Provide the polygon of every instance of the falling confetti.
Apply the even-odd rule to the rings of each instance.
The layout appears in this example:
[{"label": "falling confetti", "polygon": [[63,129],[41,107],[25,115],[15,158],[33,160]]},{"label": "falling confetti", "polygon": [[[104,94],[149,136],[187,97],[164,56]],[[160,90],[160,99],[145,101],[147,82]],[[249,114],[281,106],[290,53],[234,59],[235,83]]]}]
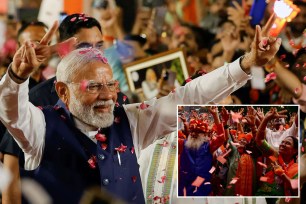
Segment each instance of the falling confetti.
[{"label": "falling confetti", "polygon": [[123,101],[124,103],[127,99],[127,96],[125,94],[123,97]]},{"label": "falling confetti", "polygon": [[134,154],[135,152],[135,150],[133,146],[131,149],[131,153]]},{"label": "falling confetti", "polygon": [[212,167],[209,172],[211,174],[216,170],[215,166],[212,166]]},{"label": "falling confetti", "polygon": [[121,145],[119,147],[115,148],[115,150],[121,153],[126,151],[127,147],[128,146],[126,146],[121,143]]},{"label": "falling confetti", "polygon": [[115,104],[116,107],[119,107],[120,105],[117,101]]},{"label": "falling confetti", "polygon": [[88,82],[87,80],[82,80],[80,84],[80,90],[84,92],[87,90]]},{"label": "falling confetti", "polygon": [[139,107],[141,110],[144,110],[148,108],[150,106],[148,105],[143,102],[142,102]]},{"label": "falling confetti", "polygon": [[95,135],[96,140],[101,141],[99,142],[104,142],[108,139],[107,138],[104,134],[98,133]]},{"label": "falling confetti", "polygon": [[136,183],[137,177],[135,176],[130,177],[132,178],[133,183]]},{"label": "falling confetti", "polygon": [[230,184],[236,184],[236,182],[237,182],[239,178],[235,178],[237,177],[233,178],[230,182]]},{"label": "falling confetti", "polygon": [[264,176],[260,177],[260,181],[264,182],[268,182],[268,178],[266,177],[262,177]]},{"label": "falling confetti", "polygon": [[267,168],[267,165],[261,162],[257,162],[259,165],[265,168]]},{"label": "falling confetti", "polygon": [[223,164],[226,163],[227,160],[222,156],[218,156],[217,159],[219,162]]},{"label": "falling confetti", "polygon": [[240,112],[236,113],[232,111],[231,110],[231,114],[233,122],[239,123],[239,119],[243,118],[241,117],[243,116],[239,113]]},{"label": "falling confetti", "polygon": [[70,19],[70,22],[74,22],[77,18],[78,17],[74,17]]},{"label": "falling confetti", "polygon": [[291,179],[290,181],[292,189],[298,189],[298,179]]},{"label": "falling confetti", "polygon": [[252,154],[252,151],[248,150],[246,150],[247,154]]},{"label": "falling confetti", "polygon": [[288,64],[286,64],[285,67],[288,68],[291,66]]},{"label": "falling confetti", "polygon": [[96,169],[96,163],[97,161],[96,156],[91,156],[91,157],[88,161],[90,167],[94,169],[95,167]]},{"label": "falling confetti", "polygon": [[277,78],[275,77],[277,76],[274,72],[270,72],[272,73],[267,74],[265,79],[265,83],[266,83]]},{"label": "falling confetti", "polygon": [[193,80],[190,78],[189,78],[184,81],[187,83],[188,83]]},{"label": "falling confetti", "polygon": [[296,64],[296,68],[299,68],[300,66],[300,64]]},{"label": "falling confetti", "polygon": [[269,159],[273,162],[277,161],[277,158],[274,156],[269,156]]},{"label": "falling confetti", "polygon": [[162,176],[160,181],[159,179],[158,182],[160,183],[164,183],[166,179],[166,176]]},{"label": "falling confetti", "polygon": [[105,150],[107,149],[107,144],[103,143],[102,142],[101,147],[104,151]]}]

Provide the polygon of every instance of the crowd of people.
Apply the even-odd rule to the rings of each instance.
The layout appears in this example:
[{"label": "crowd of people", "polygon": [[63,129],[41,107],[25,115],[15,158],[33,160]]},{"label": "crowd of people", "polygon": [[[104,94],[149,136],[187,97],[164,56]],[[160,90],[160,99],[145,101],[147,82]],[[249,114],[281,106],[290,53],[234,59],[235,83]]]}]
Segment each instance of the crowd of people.
[{"label": "crowd of people", "polygon": [[[144,1],[142,7],[135,2],[118,1],[94,1],[89,14],[76,13],[68,15],[60,23],[56,22],[49,29],[44,22],[18,22],[13,16],[5,19],[6,29],[0,49],[0,158],[5,168],[9,169],[12,175],[12,181],[2,193],[2,203],[12,203],[31,202],[20,187],[20,179],[30,178],[37,182],[50,196],[54,203],[87,203],[83,196],[93,192],[100,201],[138,203],[156,203],[204,202],[198,199],[192,200],[182,198],[192,196],[292,196],[297,195],[297,189],[289,182],[297,178],[297,130],[300,125],[301,141],[304,141],[304,116],[301,112],[301,125],[295,119],[289,126],[284,123],[284,111],[274,107],[269,110],[258,110],[248,107],[241,121],[232,122],[227,107],[218,111],[217,107],[203,108],[205,114],[186,108],[178,119],[187,122],[177,128],[177,115],[176,106],[180,104],[284,104],[297,103],[305,112],[305,47],[306,1],[293,1],[300,9],[298,15],[288,23],[278,37],[271,37],[269,33],[276,17],[273,11],[274,0],[266,1],[262,18],[256,24],[252,20],[252,10],[255,0],[249,0],[234,2],[226,0],[169,0],[152,2]],[[152,69],[147,69],[146,80],[141,84],[147,94],[141,95],[130,90],[124,71],[124,65],[175,48],[182,48],[185,52],[189,78],[184,78],[176,73],[175,87],[162,86],[162,74],[150,73]],[[267,81],[264,89],[258,91],[250,82],[254,67],[262,67]],[[219,203],[245,203],[244,199],[227,199]],[[256,203],[275,203],[276,199],[262,199]],[[102,188],[104,196],[100,196],[102,191],[91,190],[95,186]],[[199,162],[199,169],[193,168],[194,162]],[[290,203],[298,203],[300,199],[290,199]],[[215,203],[220,201],[206,199],[208,203]],[[197,158],[198,150],[205,159]],[[178,186],[176,186],[176,171],[178,171]],[[276,124],[279,117],[282,124]],[[177,159],[176,147],[180,153]],[[288,109],[289,113],[299,113]]]},{"label": "crowd of people", "polygon": [[[179,161],[178,165],[179,177],[179,196],[297,196],[298,194],[298,156],[298,120],[297,107],[260,107],[255,108],[251,106],[202,107],[187,106],[185,107],[180,107],[179,117],[181,124],[179,132]],[[286,112],[288,108],[291,112]],[[291,116],[287,120],[287,115]],[[239,108],[237,111],[233,110]]]}]

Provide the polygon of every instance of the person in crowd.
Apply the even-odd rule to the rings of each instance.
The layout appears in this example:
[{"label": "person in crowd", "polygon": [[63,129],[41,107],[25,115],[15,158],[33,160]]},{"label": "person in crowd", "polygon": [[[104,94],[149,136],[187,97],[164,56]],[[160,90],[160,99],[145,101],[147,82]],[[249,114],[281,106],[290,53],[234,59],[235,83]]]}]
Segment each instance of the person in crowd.
[{"label": "person in crowd", "polygon": [[212,167],[212,153],[220,147],[223,144],[225,140],[223,127],[218,115],[218,107],[211,108],[208,109],[213,116],[214,121],[217,126],[217,136],[213,137],[213,135],[207,123],[199,119],[192,119],[189,123],[189,134],[187,139],[182,146],[180,152],[179,181],[179,196],[206,196],[210,195],[212,189],[210,184],[211,178],[211,173],[209,172]]},{"label": "person in crowd", "polygon": [[[2,194],[2,203],[6,204],[7,203],[21,203],[20,175],[19,166],[19,157],[23,158],[23,154],[20,153],[20,149],[16,143],[8,132],[3,132],[3,137],[0,141],[0,150],[3,154],[3,162],[4,166],[8,168],[12,172],[13,178],[12,182],[6,190]],[[39,42],[43,37],[46,33],[48,28],[44,23],[40,22],[33,22],[29,23],[24,23],[20,28],[17,33],[17,41],[19,46],[23,45],[27,41],[31,41],[35,43]],[[40,67],[30,76],[29,81],[29,89],[36,85],[43,80],[41,73],[42,69],[46,67],[47,61],[42,63]]]},{"label": "person in crowd", "polygon": [[265,139],[266,132],[265,130],[268,123],[270,121],[277,118],[283,118],[287,115],[280,115],[284,112],[277,112],[276,108],[272,108],[266,114],[258,129],[256,137],[256,142],[265,157],[266,156],[270,158],[271,162],[267,169],[267,172],[264,177],[268,178],[267,179],[258,190],[256,194],[258,196],[270,195],[271,196],[292,196],[297,195],[297,190],[292,188],[290,180],[298,178],[298,165],[297,161],[298,149],[298,139],[294,135],[289,135],[282,140],[279,146],[278,150],[274,149]]}]

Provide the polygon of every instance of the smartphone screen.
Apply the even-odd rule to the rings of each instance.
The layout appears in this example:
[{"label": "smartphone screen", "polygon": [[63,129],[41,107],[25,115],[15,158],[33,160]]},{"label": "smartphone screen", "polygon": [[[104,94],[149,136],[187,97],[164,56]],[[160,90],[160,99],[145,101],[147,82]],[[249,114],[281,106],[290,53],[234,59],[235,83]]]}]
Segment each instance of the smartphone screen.
[{"label": "smartphone screen", "polygon": [[167,11],[167,8],[164,6],[159,6],[161,7],[156,7],[155,10],[156,14],[155,12],[154,25],[155,29],[157,33],[157,34],[161,34],[162,33],[165,20],[165,16]]}]

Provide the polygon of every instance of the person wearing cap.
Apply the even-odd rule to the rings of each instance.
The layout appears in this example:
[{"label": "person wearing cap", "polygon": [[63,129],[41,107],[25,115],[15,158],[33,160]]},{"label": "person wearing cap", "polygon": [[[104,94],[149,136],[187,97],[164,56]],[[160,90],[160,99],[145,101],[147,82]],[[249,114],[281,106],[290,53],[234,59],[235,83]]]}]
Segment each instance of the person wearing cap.
[{"label": "person wearing cap", "polygon": [[213,152],[221,146],[225,141],[223,125],[220,121],[218,114],[218,107],[210,107],[209,110],[212,115],[213,115],[214,121],[217,126],[217,136],[212,137],[212,134],[210,129],[208,123],[198,119],[191,119],[189,125],[189,134],[187,139],[179,148],[179,152],[181,152],[180,158],[179,175],[179,185],[178,196],[206,196],[210,195],[212,189],[210,181],[211,179],[211,173],[209,172],[212,166]]}]

